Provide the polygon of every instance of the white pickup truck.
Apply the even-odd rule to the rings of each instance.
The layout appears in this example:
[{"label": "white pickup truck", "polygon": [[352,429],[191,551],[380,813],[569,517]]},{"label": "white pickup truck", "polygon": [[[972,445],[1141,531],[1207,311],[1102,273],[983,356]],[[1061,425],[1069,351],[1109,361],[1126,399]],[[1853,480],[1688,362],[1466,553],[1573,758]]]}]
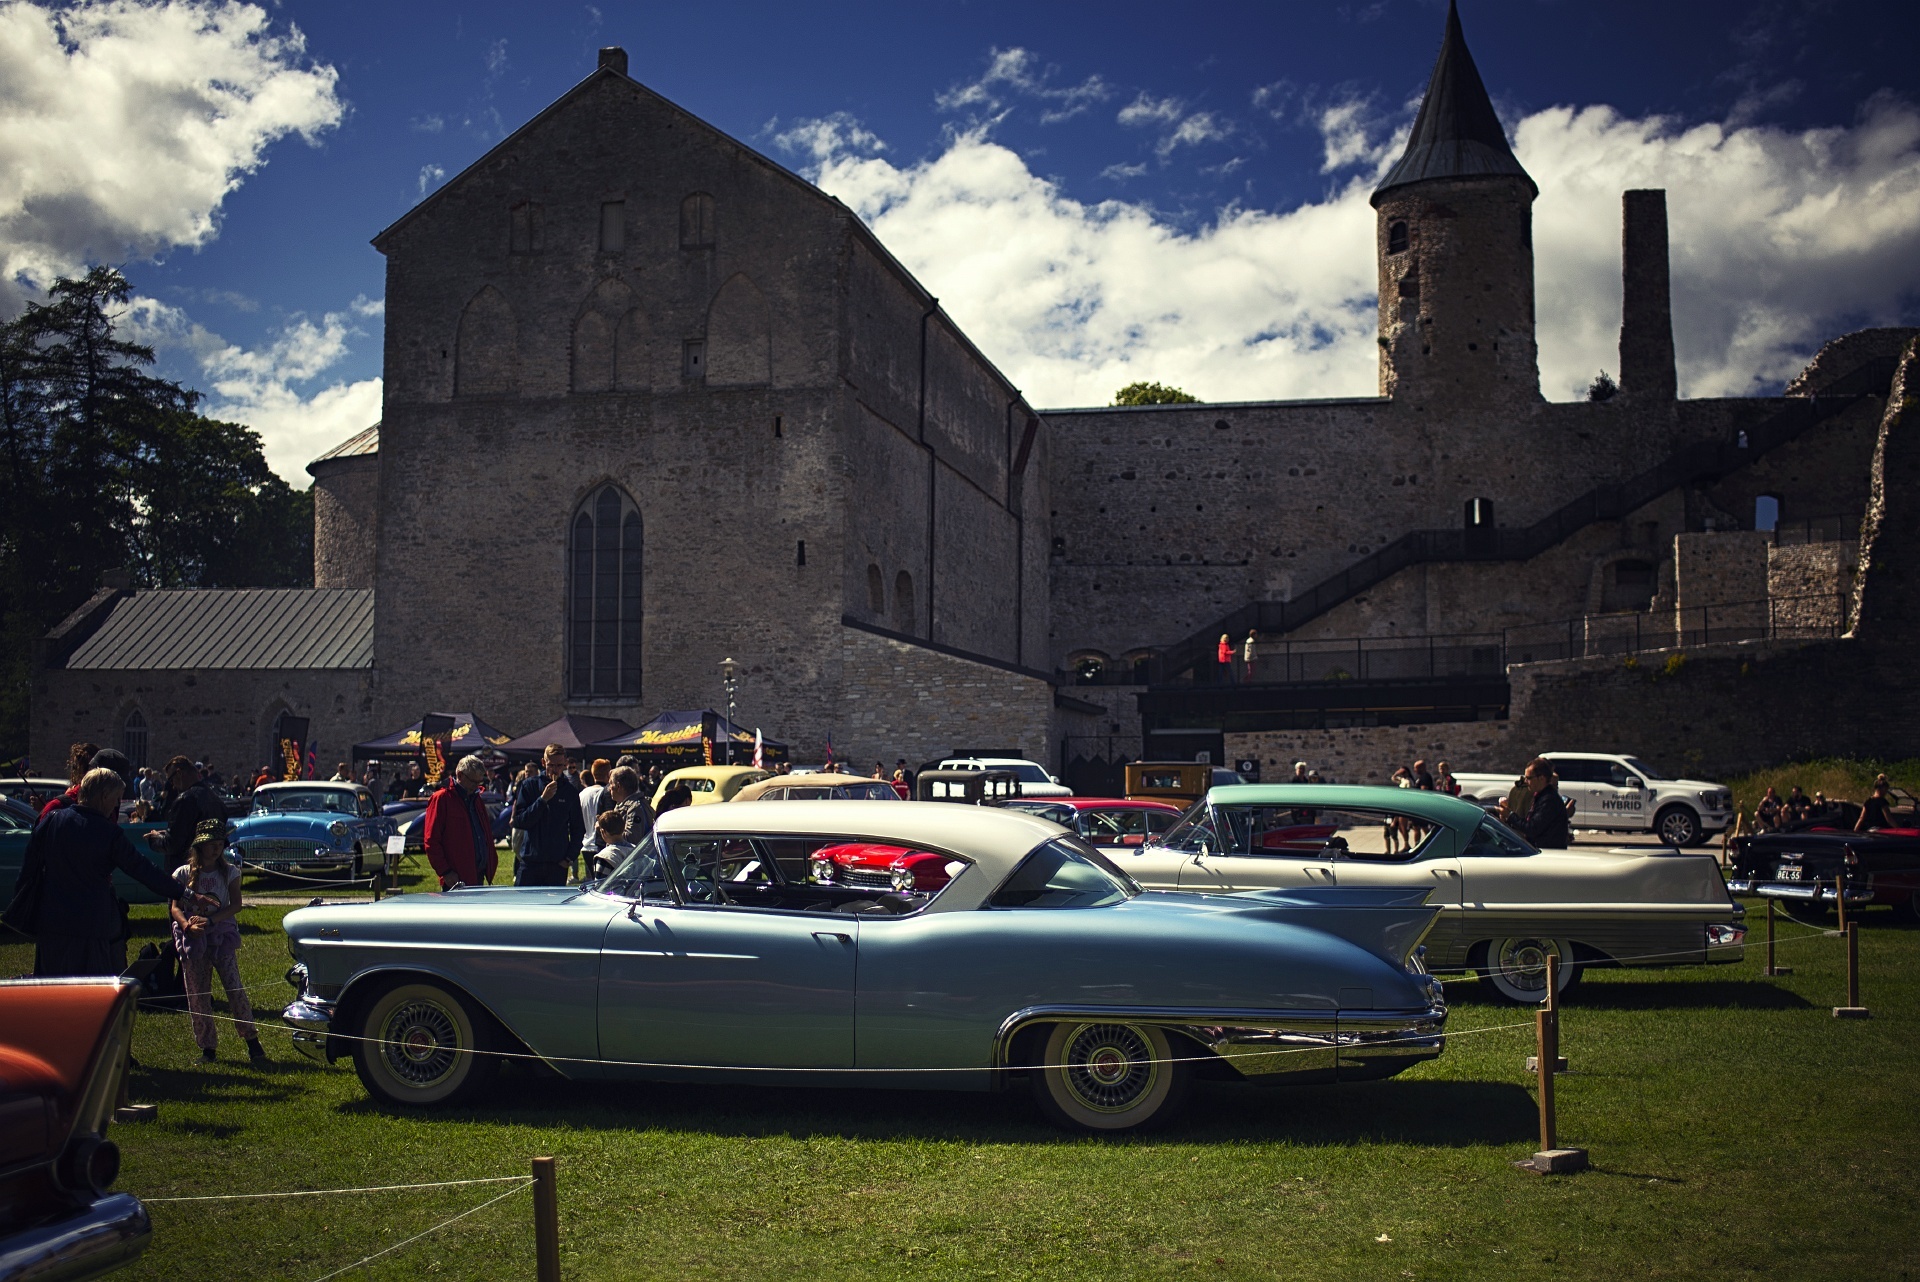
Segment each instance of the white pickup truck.
[{"label": "white pickup truck", "polygon": [[[1727,828],[1734,815],[1730,788],[1702,781],[1668,779],[1634,756],[1569,752],[1549,752],[1541,754],[1554,765],[1562,795],[1575,803],[1570,825],[1577,829],[1625,832],[1654,832],[1671,845],[1695,845]],[[1503,773],[1455,773],[1463,795],[1491,808],[1506,796],[1518,775]]]}]

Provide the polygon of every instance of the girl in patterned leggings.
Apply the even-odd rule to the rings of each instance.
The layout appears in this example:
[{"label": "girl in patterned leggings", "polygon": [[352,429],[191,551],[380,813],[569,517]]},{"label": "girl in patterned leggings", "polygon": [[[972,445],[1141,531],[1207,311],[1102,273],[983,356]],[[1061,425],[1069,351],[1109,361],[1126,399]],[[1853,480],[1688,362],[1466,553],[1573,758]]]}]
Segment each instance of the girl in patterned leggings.
[{"label": "girl in patterned leggings", "polygon": [[250,1059],[258,1064],[267,1058],[258,1040],[250,1004],[238,968],[237,955],[240,938],[235,917],[242,906],[241,870],[224,861],[225,822],[211,818],[198,825],[188,863],[173,872],[175,882],[215,901],[217,906],[203,915],[190,915],[176,902],[172,908],[173,934],[188,1000],[194,1038],[206,1063],[216,1060],[217,1026],[211,1011],[211,978],[217,970],[239,1033],[247,1045]]}]

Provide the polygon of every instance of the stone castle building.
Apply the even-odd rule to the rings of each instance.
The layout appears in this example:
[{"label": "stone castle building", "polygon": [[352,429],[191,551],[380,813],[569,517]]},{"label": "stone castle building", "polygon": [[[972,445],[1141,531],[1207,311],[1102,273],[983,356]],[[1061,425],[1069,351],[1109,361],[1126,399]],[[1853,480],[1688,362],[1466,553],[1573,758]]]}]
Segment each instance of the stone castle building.
[{"label": "stone castle building", "polygon": [[[1669,304],[1665,192],[1624,194],[1623,317],[1618,394],[1573,405],[1542,400],[1536,362],[1530,178],[1513,155],[1452,13],[1408,150],[1376,190],[1380,395],[1358,399],[1036,411],[846,206],[630,79],[621,50],[604,50],[594,73],[373,240],[388,261],[383,421],[315,461],[315,590],[297,593],[209,594],[103,591],[50,637],[34,694],[33,759],[52,762],[74,737],[213,753],[234,764],[263,756],[280,714],[311,717],[322,760],[435,709],[468,708],[517,733],[572,711],[643,721],[662,709],[722,705],[721,659],[739,662],[738,718],[794,745],[796,760],[921,761],[958,749],[1017,751],[1097,781],[1121,757],[1210,754],[1270,761],[1339,733],[1478,726],[1484,755],[1513,710],[1508,663],[1582,658],[1632,630],[1635,648],[1696,643],[1692,612],[1719,608],[1722,638],[1772,643],[1782,607],[1822,637],[1850,627],[1848,587],[1896,365],[1912,331],[1867,331],[1830,344],[1783,397],[1678,400]],[[1224,672],[1214,645],[1258,631],[1256,667]],[[249,645],[207,644],[207,628],[233,628]]]}]

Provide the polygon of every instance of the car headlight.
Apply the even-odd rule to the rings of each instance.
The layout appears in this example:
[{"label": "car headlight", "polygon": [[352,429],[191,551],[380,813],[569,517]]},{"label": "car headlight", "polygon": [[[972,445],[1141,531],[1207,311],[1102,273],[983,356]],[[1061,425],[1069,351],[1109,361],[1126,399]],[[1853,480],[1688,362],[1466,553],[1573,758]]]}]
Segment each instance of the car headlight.
[{"label": "car headlight", "polygon": [[336,847],[345,846],[350,831],[349,826],[343,821],[334,821],[328,828]]},{"label": "car headlight", "polygon": [[829,858],[815,857],[810,862],[812,880],[821,884],[830,884],[834,879],[834,868],[833,861]]},{"label": "car headlight", "polygon": [[900,893],[913,893],[917,888],[916,878],[912,867],[896,867],[891,872],[890,881],[893,891]]},{"label": "car headlight", "polygon": [[1722,798],[1719,793],[1711,792],[1699,792],[1696,797],[1707,807],[1718,809],[1722,804]]}]

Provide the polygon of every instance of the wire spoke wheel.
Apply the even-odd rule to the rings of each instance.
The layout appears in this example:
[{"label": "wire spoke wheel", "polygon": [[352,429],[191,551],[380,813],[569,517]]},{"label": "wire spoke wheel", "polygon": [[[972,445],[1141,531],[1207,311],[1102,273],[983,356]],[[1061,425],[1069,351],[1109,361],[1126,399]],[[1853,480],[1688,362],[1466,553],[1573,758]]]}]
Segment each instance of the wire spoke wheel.
[{"label": "wire spoke wheel", "polygon": [[471,1096],[498,1065],[487,1054],[487,1023],[459,993],[436,982],[397,983],[372,999],[358,1035],[368,1040],[357,1043],[354,1053],[356,1068],[369,1093],[386,1103],[413,1106],[432,1106]]},{"label": "wire spoke wheel", "polygon": [[1174,1061],[1177,1054],[1163,1030],[1150,1026],[1119,1023],[1072,1022],[1055,1025],[1047,1041],[1035,1090],[1043,1109],[1058,1123],[1099,1132],[1126,1130],[1172,1115],[1184,1098],[1190,1065]]},{"label": "wire spoke wheel", "polygon": [[1491,941],[1487,947],[1486,965],[1482,972],[1497,996],[1507,1003],[1518,1005],[1540,1005],[1546,1000],[1547,964],[1549,956],[1559,958],[1559,991],[1562,995],[1571,987],[1580,969],[1573,961],[1573,953],[1570,941],[1542,937],[1511,937]]}]

